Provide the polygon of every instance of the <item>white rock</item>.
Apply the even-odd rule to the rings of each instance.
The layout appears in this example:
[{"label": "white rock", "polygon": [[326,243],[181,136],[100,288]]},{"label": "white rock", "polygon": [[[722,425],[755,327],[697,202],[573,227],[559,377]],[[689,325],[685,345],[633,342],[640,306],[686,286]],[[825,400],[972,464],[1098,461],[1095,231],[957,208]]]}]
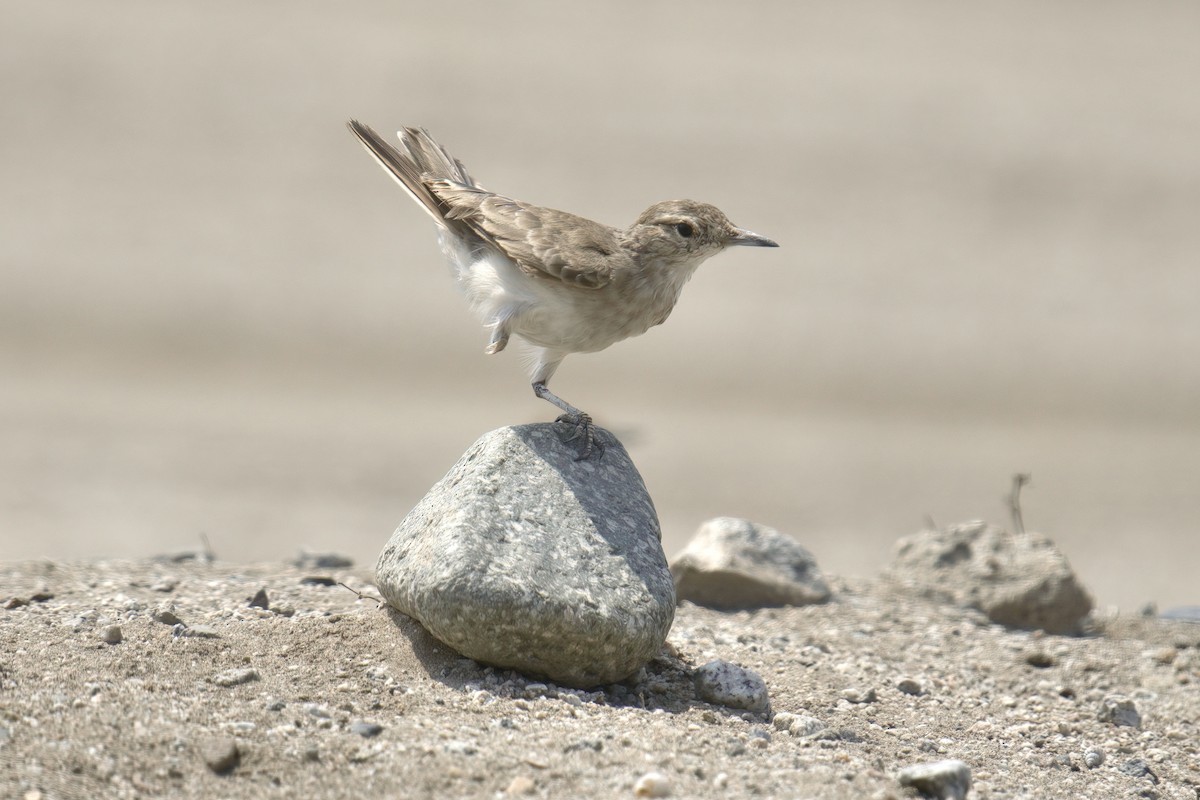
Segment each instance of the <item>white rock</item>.
[{"label": "white rock", "polygon": [[793,539],[771,528],[742,519],[723,517],[706,521],[685,548],[671,563],[678,600],[688,600],[705,606],[727,610],[820,603],[827,601],[830,593],[813,556]]},{"label": "white rock", "polygon": [[714,660],[697,669],[695,676],[695,685],[698,696],[705,701],[732,708],[743,709],[758,713],[767,711],[769,707],[769,696],[765,682],[758,674],[732,663],[721,660]]},{"label": "white rock", "polygon": [[634,786],[634,795],[640,797],[668,797],[671,793],[671,784],[668,777],[658,772],[649,772],[639,778]]}]

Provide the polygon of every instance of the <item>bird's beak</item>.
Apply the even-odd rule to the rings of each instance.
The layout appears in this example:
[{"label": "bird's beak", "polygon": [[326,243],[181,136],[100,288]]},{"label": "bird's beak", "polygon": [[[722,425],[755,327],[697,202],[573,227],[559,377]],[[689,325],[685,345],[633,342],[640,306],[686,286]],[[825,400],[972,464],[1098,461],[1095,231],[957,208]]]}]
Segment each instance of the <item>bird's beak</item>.
[{"label": "bird's beak", "polygon": [[745,246],[776,247],[780,246],[776,242],[768,238],[744,229],[735,229],[734,234],[728,241],[728,245],[733,246]]}]

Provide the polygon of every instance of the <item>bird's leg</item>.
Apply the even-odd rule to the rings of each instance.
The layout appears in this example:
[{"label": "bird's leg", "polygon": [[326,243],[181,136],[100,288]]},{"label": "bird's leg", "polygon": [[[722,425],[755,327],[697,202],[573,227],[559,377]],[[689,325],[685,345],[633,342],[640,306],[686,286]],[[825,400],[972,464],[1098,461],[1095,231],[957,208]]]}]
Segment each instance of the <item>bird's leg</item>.
[{"label": "bird's leg", "polygon": [[537,397],[549,401],[565,413],[556,420],[573,426],[573,433],[564,441],[571,441],[579,438],[583,438],[583,448],[576,461],[587,460],[595,449],[602,457],[603,451],[603,445],[595,436],[595,426],[590,416],[584,412],[566,402],[550,391],[544,381],[537,381],[531,385]]}]

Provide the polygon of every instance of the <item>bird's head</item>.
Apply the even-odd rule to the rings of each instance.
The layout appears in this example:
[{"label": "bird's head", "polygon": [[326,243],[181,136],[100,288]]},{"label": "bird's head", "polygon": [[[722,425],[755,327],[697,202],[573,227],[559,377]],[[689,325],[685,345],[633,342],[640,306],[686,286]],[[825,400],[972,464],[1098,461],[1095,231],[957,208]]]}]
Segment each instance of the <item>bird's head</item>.
[{"label": "bird's head", "polygon": [[654,204],[645,211],[627,232],[627,237],[642,254],[694,266],[728,247],[741,246],[778,247],[777,243],[768,238],[737,227],[717,208],[709,204],[688,200],[672,200]]}]

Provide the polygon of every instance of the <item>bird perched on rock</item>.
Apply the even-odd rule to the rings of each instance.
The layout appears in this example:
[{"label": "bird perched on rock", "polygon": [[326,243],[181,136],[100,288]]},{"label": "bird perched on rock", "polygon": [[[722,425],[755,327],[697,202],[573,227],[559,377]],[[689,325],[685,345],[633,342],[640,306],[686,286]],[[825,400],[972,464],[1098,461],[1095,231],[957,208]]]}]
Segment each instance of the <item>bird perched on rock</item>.
[{"label": "bird perched on rock", "polygon": [[773,240],[734,226],[717,207],[689,200],[664,201],[650,206],[624,231],[561,211],[533,205],[485,190],[470,176],[465,167],[421,128],[404,128],[398,132],[400,147],[394,147],[368,126],[352,119],[347,125],[375,159],[439,225],[441,247],[471,305],[492,333],[486,353],[500,353],[514,334],[534,347],[532,386],[536,396],[552,403],[565,413],[558,419],[573,426],[573,438],[582,438],[581,460],[597,449],[591,417],[551,392],[546,385],[567,354],[600,351],[619,341],[640,334],[667,319],[687,281],[702,262],[732,245],[778,247]]}]

